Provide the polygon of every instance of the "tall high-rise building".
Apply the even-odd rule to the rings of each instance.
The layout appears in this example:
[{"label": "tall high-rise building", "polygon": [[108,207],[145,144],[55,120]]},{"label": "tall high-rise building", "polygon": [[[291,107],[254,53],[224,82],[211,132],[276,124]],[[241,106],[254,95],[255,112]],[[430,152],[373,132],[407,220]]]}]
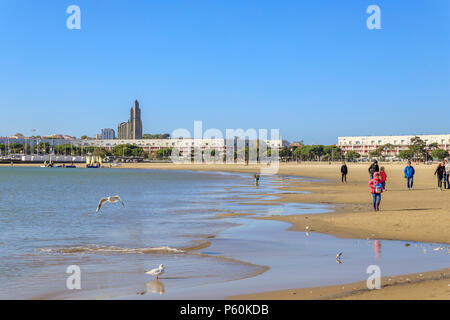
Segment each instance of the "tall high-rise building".
[{"label": "tall high-rise building", "polygon": [[115,131],[113,129],[109,128],[104,128],[106,129],[102,129],[101,134],[101,139],[104,140],[110,140],[115,139]]},{"label": "tall high-rise building", "polygon": [[130,118],[128,122],[124,122],[119,124],[118,129],[118,139],[142,139],[142,127],[141,114],[141,110],[139,106],[139,103],[136,99],[134,105],[130,110]]},{"label": "tall high-rise building", "polygon": [[118,125],[118,139],[128,139],[129,137],[129,123],[127,122],[123,122]]},{"label": "tall high-rise building", "polygon": [[139,107],[139,103],[138,100],[135,100],[134,108],[130,108],[130,114],[131,134],[131,139],[142,139],[142,126],[141,115],[141,111]]}]

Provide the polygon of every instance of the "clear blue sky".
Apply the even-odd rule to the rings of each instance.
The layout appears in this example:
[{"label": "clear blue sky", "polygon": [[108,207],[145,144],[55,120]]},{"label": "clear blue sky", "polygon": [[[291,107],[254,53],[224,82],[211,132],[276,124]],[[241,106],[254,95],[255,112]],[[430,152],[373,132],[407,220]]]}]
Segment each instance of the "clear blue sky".
[{"label": "clear blue sky", "polygon": [[[77,136],[98,134],[102,128],[117,128],[117,123],[127,120],[134,98],[141,102],[144,133],[168,133],[177,128],[186,128],[193,132],[193,120],[203,120],[204,128],[268,128],[280,128],[282,137],[291,141],[301,139],[308,143],[336,144],[338,135],[376,135],[450,132],[450,0],[419,1],[343,0],[292,1],[218,0],[135,0],[131,1],[91,0],[0,0],[0,137],[20,132],[29,136],[35,128],[38,134],[64,133]],[[73,3],[80,6],[82,14],[82,30],[66,29],[66,8]],[[381,7],[381,30],[367,30],[366,25],[366,9],[371,3]]]}]

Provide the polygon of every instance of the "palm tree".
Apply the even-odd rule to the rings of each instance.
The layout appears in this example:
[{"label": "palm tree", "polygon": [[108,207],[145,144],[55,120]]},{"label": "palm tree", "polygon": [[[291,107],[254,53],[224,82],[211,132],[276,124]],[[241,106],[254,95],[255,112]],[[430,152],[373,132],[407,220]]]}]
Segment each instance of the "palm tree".
[{"label": "palm tree", "polygon": [[435,142],[430,144],[429,143],[428,148],[431,150],[433,150],[438,148],[438,143]]}]

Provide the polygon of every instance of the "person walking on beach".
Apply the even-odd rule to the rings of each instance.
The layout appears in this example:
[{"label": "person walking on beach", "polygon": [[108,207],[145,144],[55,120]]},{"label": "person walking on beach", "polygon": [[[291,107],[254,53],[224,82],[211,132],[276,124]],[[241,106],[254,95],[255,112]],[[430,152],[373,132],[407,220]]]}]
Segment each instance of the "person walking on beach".
[{"label": "person walking on beach", "polygon": [[407,180],[407,186],[408,190],[412,190],[413,188],[413,179],[415,172],[415,170],[413,166],[412,168],[411,161],[408,161],[408,165],[405,167],[404,172],[404,176]]},{"label": "person walking on beach", "polygon": [[342,183],[347,183],[346,178],[346,177],[348,173],[348,169],[345,161],[343,161],[341,168],[341,172],[342,176],[341,179]]},{"label": "person walking on beach", "polygon": [[450,163],[446,157],[444,160],[445,165],[445,169],[444,184],[445,189],[450,189],[449,177],[450,173]]},{"label": "person walking on beach", "polygon": [[259,184],[260,175],[256,174],[253,175],[253,176],[255,180],[255,185],[258,186]]},{"label": "person walking on beach", "polygon": [[375,176],[369,182],[370,193],[372,194],[373,200],[373,207],[374,211],[379,211],[379,208],[381,200],[381,194],[383,191],[383,187],[382,182],[380,178],[380,173],[378,172],[374,172],[373,176]]},{"label": "person walking on beach", "polygon": [[379,172],[379,169],[378,162],[379,161],[375,160],[374,161],[371,165],[368,170],[370,175],[370,178],[373,179],[373,175],[375,172]]},{"label": "person walking on beach", "polygon": [[446,172],[445,173],[445,169],[444,162],[441,162],[438,166],[434,174],[435,175],[437,176],[438,188],[439,191],[442,191],[442,181]]},{"label": "person walking on beach", "polygon": [[383,189],[384,190],[386,190],[386,185],[387,175],[385,171],[385,169],[386,168],[382,167],[380,169],[380,180],[382,181]]}]

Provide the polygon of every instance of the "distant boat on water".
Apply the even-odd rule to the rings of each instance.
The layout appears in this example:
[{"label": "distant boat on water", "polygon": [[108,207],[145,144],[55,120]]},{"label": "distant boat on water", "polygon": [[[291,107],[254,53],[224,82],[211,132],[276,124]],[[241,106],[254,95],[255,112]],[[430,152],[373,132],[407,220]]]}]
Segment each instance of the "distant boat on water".
[{"label": "distant boat on water", "polygon": [[50,156],[48,164],[46,160],[43,165],[42,164],[41,168],[50,168],[54,167],[54,164],[52,160],[52,156],[50,154]]},{"label": "distant boat on water", "polygon": [[97,161],[95,161],[95,157],[93,156],[90,158],[88,155],[86,158],[86,167],[89,168],[100,168],[102,164],[102,160],[101,157],[97,157]]},{"label": "distant boat on water", "polygon": [[58,168],[76,168],[76,166],[72,164],[71,165],[67,165],[64,164],[56,166]]},{"label": "distant boat on water", "polygon": [[76,168],[76,167],[73,162],[69,165],[65,165],[65,164],[55,166],[55,165],[52,160],[52,156],[50,155],[49,163],[46,162],[48,161],[44,161],[44,164],[39,167],[44,168],[51,168],[55,167],[58,168]]}]

